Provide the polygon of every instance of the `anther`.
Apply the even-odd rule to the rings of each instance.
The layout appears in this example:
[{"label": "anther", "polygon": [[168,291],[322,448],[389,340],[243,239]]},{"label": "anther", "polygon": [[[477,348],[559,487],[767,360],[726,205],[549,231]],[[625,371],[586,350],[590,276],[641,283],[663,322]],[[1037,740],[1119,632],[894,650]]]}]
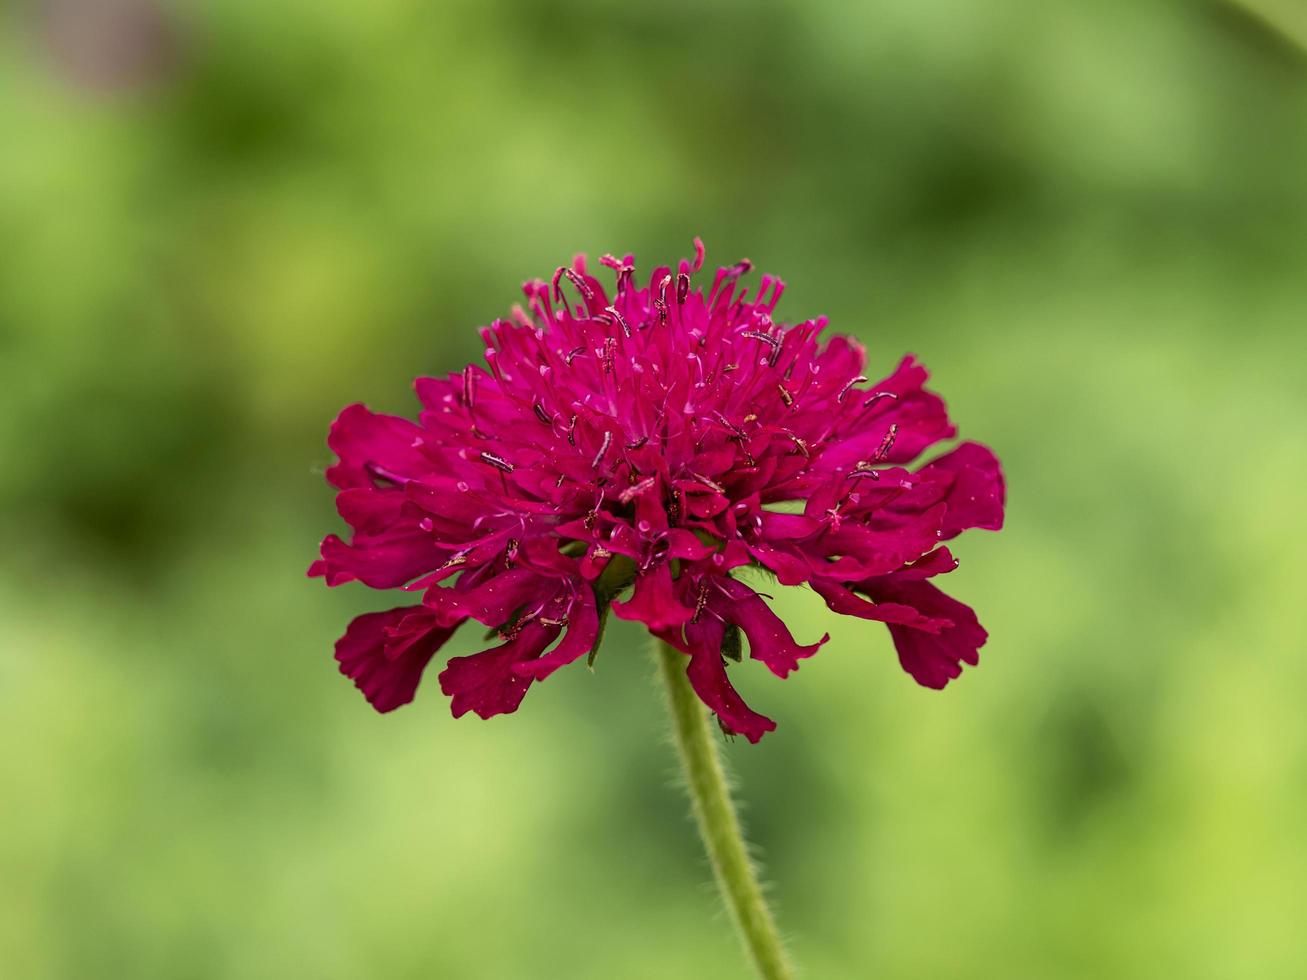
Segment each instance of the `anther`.
[{"label": "anther", "polygon": [[777,387],[781,399],[787,408],[792,408],[794,403],[793,396],[783,384],[778,384]]},{"label": "anther", "polygon": [[578,415],[573,414],[570,419],[567,434],[568,441],[570,445],[575,446],[575,431]]},{"label": "anther", "polygon": [[612,435],[611,431],[605,431],[601,446],[592,463],[592,467],[598,467],[603,460],[611,444],[612,439]]},{"label": "anther", "polygon": [[766,344],[774,350],[780,346],[780,341],[775,337],[769,334],[758,331],[743,331],[740,336],[744,337],[754,339]]},{"label": "anther", "polygon": [[687,299],[690,287],[690,278],[688,274],[684,273],[679,273],[677,277],[677,299],[678,305],[683,305]]},{"label": "anther", "polygon": [[659,288],[659,295],[654,305],[658,312],[660,324],[666,323],[668,312],[668,308],[666,296],[668,287],[672,280],[672,276],[668,273],[661,281]]},{"label": "anther", "polygon": [[442,571],[465,564],[467,559],[467,550],[457,552],[453,555],[438,569]]},{"label": "anther", "polygon": [[888,398],[893,400],[897,400],[899,396],[891,392],[875,392],[863,402],[864,408],[870,406],[877,401],[884,398]]},{"label": "anther", "polygon": [[624,490],[619,496],[619,501],[624,504],[628,503],[633,499],[643,493],[655,484],[657,478],[653,475],[631,486]]},{"label": "anther", "polygon": [[691,474],[695,480],[704,486],[715,492],[724,496],[726,493],[726,489],[703,474],[696,473]]},{"label": "anther", "polygon": [[626,444],[625,448],[629,451],[634,451],[644,446],[649,440],[649,436],[643,436],[634,441]]},{"label": "anther", "polygon": [[884,460],[890,452],[895,442],[898,430],[898,423],[893,423],[889,428],[882,442],[876,451],[872,458],[873,462],[878,462]]},{"label": "anther", "polygon": [[878,482],[880,478],[879,472],[872,466],[870,462],[865,461],[859,461],[849,475],[849,479],[858,479],[865,476],[871,478],[874,482]]},{"label": "anther", "polygon": [[514,468],[512,464],[500,457],[486,452],[480,452],[480,459],[484,462],[504,472],[509,473],[513,472]]},{"label": "anther", "polygon": [[564,357],[565,363],[570,367],[574,358],[586,351],[586,346],[579,346],[569,351]]},{"label": "anther", "polygon": [[535,403],[533,406],[533,410],[537,418],[545,425],[552,425],[552,420],[544,408],[540,403]]},{"label": "anther", "polygon": [[593,297],[593,293],[591,289],[581,276],[574,270],[570,268],[562,268],[555,273],[553,286],[556,300],[560,303],[564,302],[561,287],[561,276],[566,276],[574,285],[587,305]]},{"label": "anther", "polygon": [[624,336],[631,337],[631,330],[626,320],[620,312],[613,305],[606,308],[605,312],[615,319],[618,324],[622,329]]},{"label": "anther", "polygon": [[719,411],[714,411],[714,416],[722,425],[730,430],[733,434],[733,439],[743,439],[746,435],[745,431],[729,420],[724,414]]},{"label": "anther", "polygon": [[706,582],[701,582],[699,587],[694,614],[690,621],[693,624],[697,624],[706,605],[708,594],[708,586]]},{"label": "anther", "polygon": [[864,376],[858,376],[847,383],[842,389],[837,398],[837,402],[842,403],[845,397],[850,390],[859,383],[865,382],[869,379]]}]

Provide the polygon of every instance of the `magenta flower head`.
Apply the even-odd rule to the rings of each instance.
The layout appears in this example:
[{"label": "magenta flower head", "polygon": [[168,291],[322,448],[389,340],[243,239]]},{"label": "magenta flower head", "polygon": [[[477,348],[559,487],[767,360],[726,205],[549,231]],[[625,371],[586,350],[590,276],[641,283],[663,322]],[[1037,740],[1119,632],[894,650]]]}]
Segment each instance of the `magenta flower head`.
[{"label": "magenta flower head", "polygon": [[744,703],[727,676],[747,656],[784,679],[828,639],[802,645],[740,572],[760,569],[785,586],[808,584],[835,612],[887,623],[904,669],[922,685],[940,689],[977,658],[987,636],[971,610],[930,583],[957,565],[944,543],[968,528],[1000,528],[1005,488],[998,460],[985,446],[967,442],[915,469],[911,464],[929,448],[956,435],[940,397],[924,388],[928,373],[909,356],[881,381],[869,382],[862,347],[843,335],[822,339],[825,317],[789,325],[774,318],[784,283],[763,274],[752,297],[741,282],[752,266],[746,261],[717,271],[707,290],[696,284],[704,249],[696,239],[696,258],[656,269],[642,286],[630,258],[601,260],[616,276],[612,294],[588,272],[584,258],[524,287],[527,305],[483,330],[486,364],[415,383],[422,410],[416,422],[350,405],[333,424],[328,444],[340,459],[327,473],[352,538],[327,537],[310,572],[333,586],[356,580],[375,589],[402,589],[413,598],[407,605],[355,619],[335,648],[340,668],[383,713],[410,702],[430,661],[459,626],[472,619],[498,634],[487,651],[451,659],[438,678],[456,717],[472,711],[485,718],[515,710],[532,684],[597,650],[607,614],[638,622],[684,656],[690,685],[726,731],[756,741],[776,724]]}]

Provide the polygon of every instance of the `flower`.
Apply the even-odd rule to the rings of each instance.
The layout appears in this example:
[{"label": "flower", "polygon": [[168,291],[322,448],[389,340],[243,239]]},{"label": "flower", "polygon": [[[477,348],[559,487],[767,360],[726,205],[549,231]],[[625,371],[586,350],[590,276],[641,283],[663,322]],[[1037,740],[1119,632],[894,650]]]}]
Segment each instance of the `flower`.
[{"label": "flower", "polygon": [[888,377],[868,386],[862,347],[843,335],[821,340],[825,317],[790,325],[772,319],[785,285],[764,274],[752,299],[741,285],[749,261],[718,270],[706,292],[692,284],[705,255],[697,238],[695,260],[655,269],[646,286],[637,284],[632,257],[600,260],[617,275],[611,298],[580,257],[551,278],[525,283],[526,307],[482,330],[486,362],[442,378],[419,378],[414,386],[423,408],[416,422],[351,405],[334,422],[327,442],[340,460],[326,472],[352,540],[329,535],[309,573],[333,586],[356,580],[375,589],[402,589],[420,601],[356,619],[336,646],[336,660],[376,709],[385,712],[411,701],[429,661],[458,627],[470,618],[498,632],[498,643],[484,652],[452,658],[438,678],[456,717],[472,711],[484,718],[516,710],[531,684],[596,651],[607,613],[638,622],[686,655],[688,680],[725,730],[756,741],[776,723],[748,707],[728,679],[728,664],[747,654],[783,679],[827,640],[800,645],[761,594],[732,573],[753,567],[786,585],[808,584],[834,612],[887,623],[904,669],[923,685],[940,689],[977,658],[987,636],[972,611],[928,581],[958,565],[943,542],[972,527],[998,529],[1003,521],[1004,485],[998,459],[984,446],[968,442],[914,470],[908,466],[928,448],[956,434],[940,398],[923,387],[928,373],[909,355]]}]

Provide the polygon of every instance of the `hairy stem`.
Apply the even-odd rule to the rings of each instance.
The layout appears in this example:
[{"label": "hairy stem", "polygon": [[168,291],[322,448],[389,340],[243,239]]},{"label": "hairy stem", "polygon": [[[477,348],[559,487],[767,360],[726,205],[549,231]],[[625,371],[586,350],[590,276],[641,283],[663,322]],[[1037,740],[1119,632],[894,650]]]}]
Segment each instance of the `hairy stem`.
[{"label": "hairy stem", "polygon": [[765,900],[749,856],[718,751],[717,742],[703,706],[691,686],[685,672],[686,656],[663,642],[655,641],[659,672],[666,688],[676,741],[696,819],[723,900],[759,976],[765,980],[790,980],[793,974],[771,912]]}]

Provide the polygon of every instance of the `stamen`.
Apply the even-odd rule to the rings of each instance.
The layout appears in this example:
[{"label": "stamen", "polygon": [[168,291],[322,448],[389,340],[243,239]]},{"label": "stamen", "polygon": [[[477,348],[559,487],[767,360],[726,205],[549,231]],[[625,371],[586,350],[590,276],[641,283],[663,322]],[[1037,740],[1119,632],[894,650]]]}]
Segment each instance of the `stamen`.
[{"label": "stamen", "polygon": [[566,276],[576,288],[584,301],[583,305],[587,308],[594,295],[592,290],[580,275],[574,270],[570,268],[560,268],[555,274],[553,281],[553,287],[556,300],[566,306],[561,287],[561,277]]},{"label": "stamen", "polygon": [[724,496],[726,495],[726,489],[703,474],[695,473],[691,474],[695,480],[713,491]]},{"label": "stamen", "polygon": [[612,373],[614,366],[614,357],[617,345],[616,339],[610,337],[605,340],[601,355],[601,360],[603,367],[604,373]]},{"label": "stamen", "polygon": [[769,367],[775,367],[780,355],[782,344],[781,340],[769,334],[758,331],[743,331],[740,336],[760,341],[770,347],[768,362]]},{"label": "stamen", "polygon": [[864,477],[869,477],[875,482],[880,481],[880,475],[870,462],[864,460],[857,463],[854,469],[849,475],[849,479],[858,479]]},{"label": "stamen", "polygon": [[624,504],[628,503],[636,497],[642,494],[654,485],[657,479],[657,476],[651,476],[625,489],[619,496],[620,502]]},{"label": "stamen", "polygon": [[619,260],[611,254],[606,254],[600,258],[600,264],[617,271],[616,291],[619,296],[631,288],[634,267],[629,261]]},{"label": "stamen", "polygon": [[634,441],[626,444],[625,448],[629,451],[637,450],[645,445],[649,440],[650,436],[643,436]]},{"label": "stamen", "polygon": [[690,621],[693,624],[697,624],[706,605],[708,596],[708,586],[706,581],[700,583],[694,614]]},{"label": "stamen", "polygon": [[575,431],[578,415],[573,414],[570,419],[567,435],[568,441],[570,445],[575,446]]},{"label": "stamen", "polygon": [[519,546],[519,541],[515,538],[510,538],[507,543],[505,554],[505,566],[508,570],[513,568],[518,554]]},{"label": "stamen", "polygon": [[565,363],[570,367],[574,358],[579,355],[585,353],[587,347],[583,346],[579,346],[568,352],[564,357]]},{"label": "stamen", "polygon": [[891,392],[875,392],[868,398],[863,403],[864,408],[870,406],[877,401],[883,398],[887,398],[897,400],[899,396]]},{"label": "stamen", "polygon": [[668,313],[668,307],[666,297],[668,287],[672,281],[672,277],[669,272],[662,280],[659,287],[659,295],[654,305],[658,312],[660,324],[666,324]]},{"label": "stamen", "polygon": [[540,402],[533,405],[533,410],[536,416],[543,424],[551,426],[553,421]]},{"label": "stamen", "polygon": [[778,384],[777,387],[781,399],[787,408],[792,408],[794,403],[793,396],[783,384]]},{"label": "stamen", "polygon": [[864,376],[858,376],[847,383],[842,389],[837,398],[837,402],[842,403],[849,391],[855,386],[860,383],[866,382],[868,378]]},{"label": "stamen", "polygon": [[769,334],[758,331],[743,331],[740,335],[747,338],[754,339],[766,344],[771,347],[773,352],[779,349],[781,343],[779,339]]},{"label": "stamen", "polygon": [[484,462],[506,473],[512,473],[515,467],[512,464],[500,457],[486,452],[480,452],[480,459]]},{"label": "stamen", "polygon": [[810,458],[810,453],[808,445],[803,439],[792,433],[786,432],[786,436],[791,440],[805,458]]},{"label": "stamen", "polygon": [[690,278],[688,274],[682,272],[677,275],[677,299],[678,305],[683,305],[687,299],[690,287]]},{"label": "stamen", "polygon": [[604,498],[604,491],[601,489],[594,507],[583,519],[583,526],[589,529],[593,529],[598,517],[600,509],[603,504]]},{"label": "stamen", "polygon": [[438,570],[443,571],[453,567],[461,566],[466,563],[468,551],[463,550],[457,552],[448,559]]},{"label": "stamen", "polygon": [[871,461],[876,462],[884,460],[888,455],[894,445],[898,430],[898,423],[893,423],[889,428],[881,444],[873,456]]},{"label": "stamen", "polygon": [[611,444],[612,439],[612,435],[611,431],[605,431],[601,446],[592,463],[592,468],[597,468],[604,458]]},{"label": "stamen", "polygon": [[725,427],[731,431],[736,439],[743,439],[746,435],[745,431],[729,420],[724,414],[719,411],[714,411],[713,413],[716,419]]},{"label": "stamen", "polygon": [[626,320],[620,312],[613,306],[609,306],[604,311],[614,318],[622,329],[624,336],[631,337],[631,330]]}]

